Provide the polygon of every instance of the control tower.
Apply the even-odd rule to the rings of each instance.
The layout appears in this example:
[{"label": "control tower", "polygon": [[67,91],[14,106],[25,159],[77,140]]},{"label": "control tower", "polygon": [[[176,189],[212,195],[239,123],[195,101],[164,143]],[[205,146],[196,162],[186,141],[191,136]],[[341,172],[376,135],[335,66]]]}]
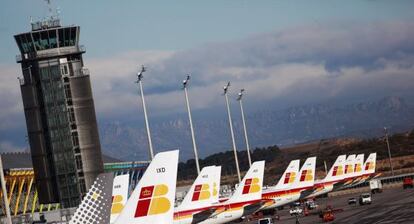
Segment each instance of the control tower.
[{"label": "control tower", "polygon": [[61,26],[60,21],[57,16],[51,16],[44,20],[31,23],[31,31],[15,35],[14,37],[21,54],[16,57],[16,61],[21,64],[23,77],[19,78],[29,139],[37,189],[40,203],[59,203],[65,208],[77,206],[99,173],[103,172],[103,164],[89,72],[84,66],[82,56],[85,52],[85,48],[79,44],[80,26]]}]

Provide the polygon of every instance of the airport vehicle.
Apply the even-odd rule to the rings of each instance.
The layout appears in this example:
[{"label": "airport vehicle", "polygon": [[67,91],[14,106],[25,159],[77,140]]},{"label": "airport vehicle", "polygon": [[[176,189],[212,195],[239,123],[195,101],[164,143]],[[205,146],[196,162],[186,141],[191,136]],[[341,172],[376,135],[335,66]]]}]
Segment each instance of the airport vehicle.
[{"label": "airport vehicle", "polygon": [[[327,222],[334,221],[335,217],[334,214],[334,210],[331,206],[327,206],[327,207],[319,212],[319,217],[324,221],[322,222]],[[337,210],[335,211],[339,211],[341,210]]]},{"label": "airport vehicle", "polygon": [[409,188],[413,188],[414,187],[413,183],[413,179],[410,177],[406,177],[405,179],[404,177],[403,184],[403,188],[405,189]]},{"label": "airport vehicle", "polygon": [[292,208],[296,207],[301,206],[301,203],[298,201],[296,201],[290,204],[291,209]]},{"label": "airport vehicle", "polygon": [[233,195],[226,201],[222,203],[201,209],[199,210],[202,211],[214,210],[208,218],[200,222],[200,224],[218,224],[227,223],[236,220],[253,213],[257,211],[263,204],[261,199],[263,182],[263,178],[265,161],[259,161],[253,163],[241,182],[236,189]]},{"label": "airport vehicle", "polygon": [[306,207],[310,210],[316,209],[318,206],[315,202],[316,201],[310,200],[309,200],[305,202]]},{"label": "airport vehicle", "polygon": [[382,184],[381,180],[375,179],[373,179],[369,181],[370,189],[371,189],[371,193],[375,194],[376,193],[381,193],[382,191]]},{"label": "airport vehicle", "polygon": [[372,203],[371,194],[369,193],[363,193],[362,195],[361,193],[359,200],[359,204],[362,205],[370,204]]},{"label": "airport vehicle", "polygon": [[174,209],[174,224],[189,224],[202,221],[210,216],[214,210],[206,209],[214,204],[219,202],[220,176],[221,177],[221,166],[209,166],[203,168],[181,203],[179,206]]},{"label": "airport vehicle", "polygon": [[296,208],[292,208],[289,212],[289,213],[291,216],[296,215],[301,215],[303,213],[303,209],[299,207],[294,207]]},{"label": "airport vehicle", "polygon": [[260,224],[273,224],[274,223],[272,219],[270,218],[261,218],[263,219],[259,219],[257,223]]},{"label": "airport vehicle", "polygon": [[177,175],[178,161],[178,150],[159,153],[155,156],[128,200],[124,208],[114,223],[119,224],[146,224],[150,223],[165,224],[169,224],[173,223],[173,214]]},{"label": "airport vehicle", "polygon": [[352,205],[357,203],[357,199],[355,198],[349,198],[348,201],[348,205]]},{"label": "airport vehicle", "polygon": [[335,217],[333,212],[329,210],[327,212],[326,210],[323,214],[323,221],[325,222],[329,222],[334,221]]},{"label": "airport vehicle", "polygon": [[[315,172],[316,157],[311,157],[306,160],[304,164],[300,170],[298,176],[291,174],[295,174],[293,172],[285,175],[280,179],[278,184],[275,188],[270,188],[263,192],[262,198],[266,201],[264,205],[261,209],[264,210],[268,209],[272,209],[286,205],[305,197],[307,191],[311,191],[313,189]],[[288,185],[284,188],[278,187],[279,183],[287,184],[292,183]],[[290,165],[287,170],[290,170]]]}]

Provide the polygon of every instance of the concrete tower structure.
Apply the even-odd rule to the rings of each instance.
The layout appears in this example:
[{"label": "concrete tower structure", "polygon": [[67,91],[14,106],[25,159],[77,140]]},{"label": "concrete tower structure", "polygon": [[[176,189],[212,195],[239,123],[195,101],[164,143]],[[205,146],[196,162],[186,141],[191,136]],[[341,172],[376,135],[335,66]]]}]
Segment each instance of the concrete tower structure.
[{"label": "concrete tower structure", "polygon": [[64,207],[72,207],[77,206],[99,173],[103,172],[103,163],[89,73],[84,66],[82,55],[86,51],[79,43],[80,26],[70,26],[62,27],[58,18],[51,15],[47,20],[31,23],[32,31],[19,34],[14,36],[21,54],[16,57],[17,62],[21,64],[23,77],[19,78],[22,96],[35,177],[35,181],[38,192],[38,196],[41,203],[60,203]]}]

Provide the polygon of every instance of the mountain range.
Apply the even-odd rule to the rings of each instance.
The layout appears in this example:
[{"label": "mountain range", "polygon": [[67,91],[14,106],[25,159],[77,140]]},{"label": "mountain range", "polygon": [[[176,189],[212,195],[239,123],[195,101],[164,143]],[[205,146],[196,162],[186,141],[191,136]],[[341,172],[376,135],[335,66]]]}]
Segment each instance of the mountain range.
[{"label": "mountain range", "polygon": [[[246,117],[248,128],[249,141],[252,148],[273,145],[286,146],[321,139],[344,137],[366,138],[383,135],[383,127],[388,127],[391,132],[405,131],[411,129],[414,125],[414,106],[406,102],[405,98],[392,96],[373,101],[353,103],[342,105],[332,103],[297,106],[279,110],[258,110]],[[100,127],[101,142],[104,153],[110,156],[124,160],[148,160],[148,152],[147,136],[143,125],[136,123],[117,121],[101,122]],[[192,144],[187,117],[183,114],[178,118],[151,123],[151,133],[155,151],[179,148],[181,150],[180,159],[184,160],[193,158]],[[210,154],[231,149],[231,140],[227,119],[223,118],[198,119],[194,121],[196,140],[200,156],[204,157]],[[233,122],[238,150],[245,150],[245,146],[241,119],[233,117]]]}]

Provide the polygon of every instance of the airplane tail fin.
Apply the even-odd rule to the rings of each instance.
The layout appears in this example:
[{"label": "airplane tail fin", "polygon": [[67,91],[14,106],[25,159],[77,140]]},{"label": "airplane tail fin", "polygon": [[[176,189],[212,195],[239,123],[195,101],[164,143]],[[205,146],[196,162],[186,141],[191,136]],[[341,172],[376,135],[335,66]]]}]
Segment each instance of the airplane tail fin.
[{"label": "airplane tail fin", "polygon": [[265,161],[258,161],[253,163],[241,182],[231,197],[227,202],[230,203],[234,203],[247,201],[256,200],[260,199],[262,195],[263,180]]},{"label": "airplane tail fin", "polygon": [[354,172],[356,159],[356,155],[354,154],[352,154],[348,156],[345,162],[344,174],[345,178],[353,177],[355,175]]},{"label": "airplane tail fin", "polygon": [[358,154],[356,157],[354,171],[355,175],[358,176],[362,174],[364,161],[364,154]]},{"label": "airplane tail fin", "polygon": [[344,166],[346,158],[346,155],[340,155],[336,160],[335,162],[329,171],[326,177],[325,176],[325,181],[328,182],[332,181],[336,181],[340,180],[344,178]]},{"label": "airplane tail fin", "polygon": [[203,168],[193,184],[184,198],[181,204],[175,209],[181,211],[179,210],[193,209],[210,206],[212,204],[218,202],[221,173],[221,166],[209,166]]},{"label": "airplane tail fin", "polygon": [[296,177],[294,184],[295,187],[306,187],[313,186],[314,182],[315,172],[316,161],[316,157],[308,157],[305,162],[301,168],[299,172],[299,176]]},{"label": "airplane tail fin", "polygon": [[129,174],[124,174],[126,175],[119,175],[115,177],[113,182],[112,197],[112,206],[111,210],[110,223],[114,223],[123,209],[126,203],[128,198],[129,180]]},{"label": "airplane tail fin", "polygon": [[110,219],[111,200],[113,181],[113,173],[103,173],[98,175],[98,176],[79,206],[76,210],[72,218],[69,222],[69,224],[97,223],[109,223]]},{"label": "airplane tail fin", "polygon": [[371,153],[368,157],[364,164],[363,171],[364,169],[364,174],[371,174],[375,173],[376,165],[376,159],[377,153]]},{"label": "airplane tail fin", "polygon": [[279,180],[276,186],[274,187],[277,189],[284,189],[288,187],[293,184],[299,171],[300,161],[301,160],[292,160],[289,164],[287,168]]},{"label": "airplane tail fin", "polygon": [[177,150],[159,153],[155,156],[127,202],[124,208],[115,223],[120,224],[146,224],[150,223],[165,224],[173,223],[173,215],[176,186],[179,150]]}]

